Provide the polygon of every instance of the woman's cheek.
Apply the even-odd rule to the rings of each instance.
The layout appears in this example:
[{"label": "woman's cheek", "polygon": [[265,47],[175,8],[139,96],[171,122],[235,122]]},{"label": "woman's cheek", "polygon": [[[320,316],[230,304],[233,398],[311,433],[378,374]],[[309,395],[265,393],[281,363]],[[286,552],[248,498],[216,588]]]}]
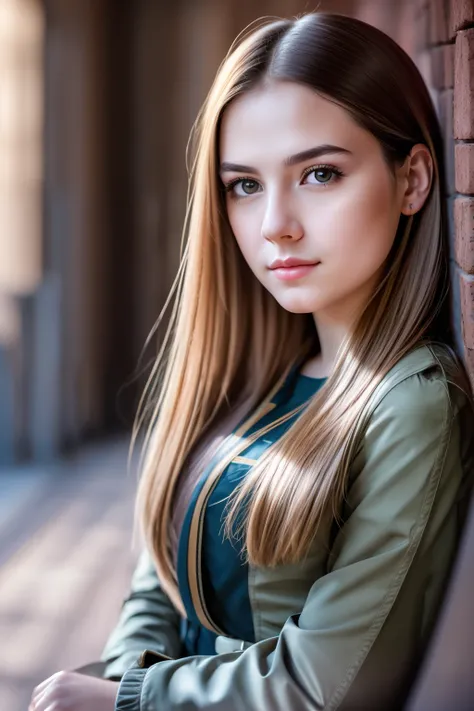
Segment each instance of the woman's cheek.
[{"label": "woman's cheek", "polygon": [[247,262],[253,270],[258,269],[258,264],[264,242],[256,222],[248,219],[241,218],[240,220],[235,220],[231,226],[239,248]]}]

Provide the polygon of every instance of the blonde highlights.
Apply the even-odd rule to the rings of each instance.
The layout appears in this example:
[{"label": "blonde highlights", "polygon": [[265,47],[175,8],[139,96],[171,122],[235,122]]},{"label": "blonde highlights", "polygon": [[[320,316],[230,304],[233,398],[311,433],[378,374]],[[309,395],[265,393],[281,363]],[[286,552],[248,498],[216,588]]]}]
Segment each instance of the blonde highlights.
[{"label": "blonde highlights", "polygon": [[[195,127],[195,158],[191,170],[189,204],[185,227],[186,241],[181,268],[174,289],[174,305],[164,345],[156,361],[143,397],[134,435],[147,422],[136,511],[163,586],[177,608],[183,613],[172,556],[170,525],[177,483],[184,466],[194,466],[190,456],[205,433],[212,433],[224,413],[235,410],[249,415],[268,401],[269,393],[318,345],[312,316],[287,313],[255,278],[242,257],[228,225],[217,176],[219,122],[224,110],[233,99],[263,79],[300,81],[338,102],[379,139],[390,167],[405,157],[414,143],[424,142],[430,149],[435,167],[431,192],[421,213],[402,220],[380,284],[340,352],[331,376],[288,431],[251,470],[227,506],[226,534],[236,535],[236,514],[245,506],[245,528],[240,531],[251,564],[270,567],[304,558],[323,516],[337,516],[346,487],[348,468],[356,446],[355,435],[367,412],[367,406],[379,382],[400,358],[425,340],[450,342],[447,304],[448,277],[440,135],[433,108],[419,73],[403,51],[377,29],[346,17],[314,13],[296,20],[271,22],[247,35],[223,62]],[[358,62],[366,66],[370,56],[370,66],[364,86],[357,77]],[[377,90],[381,76],[387,83],[387,98]]]}]

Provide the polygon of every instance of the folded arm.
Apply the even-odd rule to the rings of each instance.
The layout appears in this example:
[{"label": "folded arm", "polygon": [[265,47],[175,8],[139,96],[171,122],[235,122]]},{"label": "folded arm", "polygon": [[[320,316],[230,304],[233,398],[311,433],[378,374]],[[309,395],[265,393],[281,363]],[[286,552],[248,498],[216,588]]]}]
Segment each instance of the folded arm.
[{"label": "folded arm", "polygon": [[143,550],[133,575],[130,594],[124,602],[119,620],[108,640],[100,659],[107,664],[102,676],[109,679],[119,679],[136,660],[145,648],[152,650],[172,658],[180,657],[181,648],[180,631],[180,616],[162,588],[152,559],[148,551]]}]

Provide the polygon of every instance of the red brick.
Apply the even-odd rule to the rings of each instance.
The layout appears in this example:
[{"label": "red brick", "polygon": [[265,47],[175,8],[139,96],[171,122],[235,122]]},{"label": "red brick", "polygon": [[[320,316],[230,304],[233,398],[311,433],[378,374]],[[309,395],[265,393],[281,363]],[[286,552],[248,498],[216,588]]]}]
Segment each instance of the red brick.
[{"label": "red brick", "polygon": [[447,8],[444,0],[431,0],[429,17],[430,19],[430,44],[439,44],[445,42],[449,39],[449,32],[447,12]]},{"label": "red brick", "polygon": [[455,146],[455,186],[457,192],[465,194],[474,194],[474,143],[460,143]]},{"label": "red brick", "polygon": [[454,90],[455,94],[454,115],[454,137],[458,139],[470,139],[474,138],[474,29],[469,29],[464,31],[458,32],[456,40],[455,51],[455,73]]},{"label": "red brick", "polygon": [[439,111],[439,117],[443,136],[444,146],[444,151],[446,175],[446,189],[448,195],[452,195],[455,191],[454,147],[453,132],[453,97],[454,93],[452,89],[448,89],[440,92],[438,97]]},{"label": "red brick", "polygon": [[473,0],[450,0],[448,5],[449,11],[449,33],[451,38],[454,37],[457,31],[465,28],[474,23],[474,4]]},{"label": "red brick", "polygon": [[[463,340],[467,349],[474,350],[474,278],[461,272],[460,277],[461,318]],[[472,363],[474,366],[474,361]]]},{"label": "red brick", "polygon": [[459,197],[454,200],[455,248],[455,256],[457,264],[466,272],[474,274],[474,198],[470,197]]}]

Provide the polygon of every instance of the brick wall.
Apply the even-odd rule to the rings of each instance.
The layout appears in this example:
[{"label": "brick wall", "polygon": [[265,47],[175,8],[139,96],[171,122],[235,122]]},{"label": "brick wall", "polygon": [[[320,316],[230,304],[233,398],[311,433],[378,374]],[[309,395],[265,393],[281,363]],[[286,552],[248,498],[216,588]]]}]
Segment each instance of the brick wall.
[{"label": "brick wall", "polygon": [[459,266],[462,322],[467,361],[472,381],[474,382],[474,199],[474,6],[473,0],[457,0],[453,5],[450,33],[455,39],[454,66],[454,122],[455,189],[457,193],[454,204],[454,210],[456,261]]},{"label": "brick wall", "polygon": [[415,4],[415,17],[416,37],[415,58],[432,92],[442,126],[445,143],[448,199],[452,252],[451,269],[454,291],[454,306],[457,331],[458,348],[465,360],[474,387],[474,0],[418,0]]}]

